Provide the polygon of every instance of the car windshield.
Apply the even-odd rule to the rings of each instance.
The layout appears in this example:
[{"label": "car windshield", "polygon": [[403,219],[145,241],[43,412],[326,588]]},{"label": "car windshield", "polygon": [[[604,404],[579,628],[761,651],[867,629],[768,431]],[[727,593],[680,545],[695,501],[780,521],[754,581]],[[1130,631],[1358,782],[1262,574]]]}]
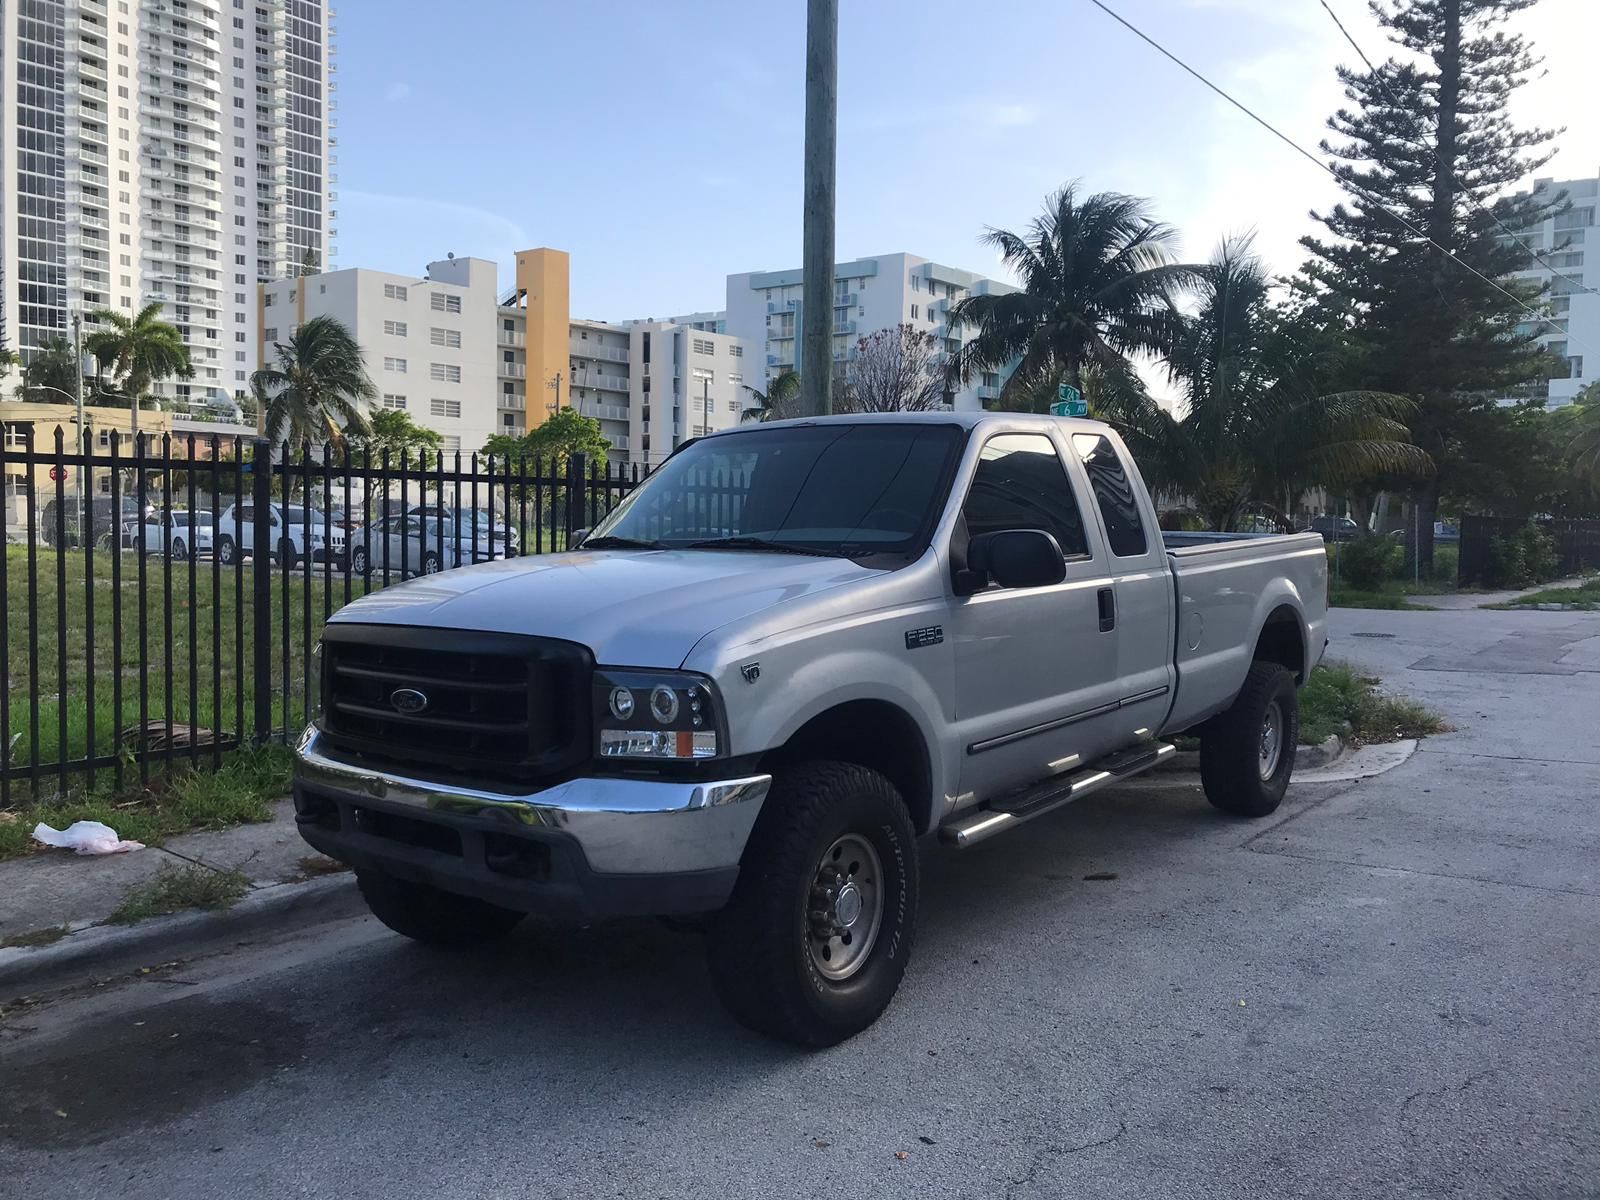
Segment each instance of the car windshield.
[{"label": "car windshield", "polygon": [[908,553],[923,548],[946,473],[963,437],[955,425],[874,422],[821,424],[750,429],[697,441],[671,458],[597,526],[591,539],[616,538],[673,548],[726,540],[729,549],[760,550],[762,541],[786,548],[849,555],[877,552]]}]

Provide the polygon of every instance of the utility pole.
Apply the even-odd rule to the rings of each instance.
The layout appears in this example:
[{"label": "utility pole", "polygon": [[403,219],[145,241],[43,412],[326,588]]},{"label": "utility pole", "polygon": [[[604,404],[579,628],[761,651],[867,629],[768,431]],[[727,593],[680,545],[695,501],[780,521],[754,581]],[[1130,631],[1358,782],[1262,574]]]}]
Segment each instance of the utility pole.
[{"label": "utility pole", "polygon": [[555,393],[555,400],[554,411],[559,412],[561,405],[560,397],[561,393],[562,373],[558,371],[546,382],[547,389],[554,389]]},{"label": "utility pole", "polygon": [[704,430],[707,435],[711,434],[709,387],[710,373],[702,373],[703,394]]},{"label": "utility pole", "polygon": [[[83,368],[81,330],[81,313],[74,311],[72,318],[75,369],[74,373],[77,443],[77,449],[80,459],[89,453],[85,441],[83,394]],[[81,460],[77,470],[77,485],[78,537],[82,539],[84,528],[84,495],[86,466]]]},{"label": "utility pole", "polygon": [[831,412],[832,374],[832,306],[835,218],[838,0],[808,0],[805,94],[802,341],[800,359],[802,406],[807,413],[824,415]]}]

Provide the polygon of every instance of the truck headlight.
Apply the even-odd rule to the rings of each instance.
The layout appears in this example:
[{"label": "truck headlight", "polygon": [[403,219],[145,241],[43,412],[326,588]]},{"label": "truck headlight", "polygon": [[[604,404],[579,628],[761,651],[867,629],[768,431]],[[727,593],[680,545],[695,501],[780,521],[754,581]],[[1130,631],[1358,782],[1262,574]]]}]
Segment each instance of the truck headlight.
[{"label": "truck headlight", "polygon": [[595,673],[593,692],[597,758],[608,759],[675,760],[680,761],[716,758],[725,752],[726,736],[719,696],[709,679],[692,673],[667,671],[655,672],[601,670]]}]

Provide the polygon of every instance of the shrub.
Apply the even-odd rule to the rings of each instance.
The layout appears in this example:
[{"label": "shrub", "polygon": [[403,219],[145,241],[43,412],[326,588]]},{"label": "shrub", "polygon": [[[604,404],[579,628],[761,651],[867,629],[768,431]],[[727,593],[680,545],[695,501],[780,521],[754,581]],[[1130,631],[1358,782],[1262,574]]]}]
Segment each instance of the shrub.
[{"label": "shrub", "polygon": [[1559,573],[1559,562],[1554,538],[1531,522],[1517,535],[1522,545],[1525,564],[1532,582],[1539,583],[1556,578]]},{"label": "shrub", "polygon": [[1532,578],[1528,569],[1525,544],[1519,535],[1494,537],[1490,539],[1488,549],[1488,562],[1485,581],[1489,587],[1518,588],[1527,586]]},{"label": "shrub", "polygon": [[1454,545],[1442,545],[1435,543],[1432,578],[1438,582],[1454,583],[1458,577],[1459,547]]},{"label": "shrub", "polygon": [[1344,580],[1349,586],[1366,591],[1376,591],[1393,576],[1403,556],[1403,548],[1389,538],[1368,536],[1352,540],[1342,545],[1339,568]]}]

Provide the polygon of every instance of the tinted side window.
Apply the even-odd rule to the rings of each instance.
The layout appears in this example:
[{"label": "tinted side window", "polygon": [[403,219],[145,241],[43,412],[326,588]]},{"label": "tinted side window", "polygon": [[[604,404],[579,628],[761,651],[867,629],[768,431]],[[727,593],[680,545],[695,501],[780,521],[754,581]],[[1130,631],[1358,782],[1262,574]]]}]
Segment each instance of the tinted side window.
[{"label": "tinted side window", "polygon": [[1121,461],[1109,439],[1095,434],[1074,434],[1072,443],[1082,458],[1105,525],[1109,546],[1113,555],[1120,557],[1139,556],[1147,551],[1147,539],[1134,489]]},{"label": "tinted side window", "polygon": [[963,511],[969,535],[1016,529],[1040,529],[1053,534],[1066,557],[1087,555],[1088,551],[1080,510],[1052,440],[1042,435],[1009,434],[993,437],[984,445]]}]

